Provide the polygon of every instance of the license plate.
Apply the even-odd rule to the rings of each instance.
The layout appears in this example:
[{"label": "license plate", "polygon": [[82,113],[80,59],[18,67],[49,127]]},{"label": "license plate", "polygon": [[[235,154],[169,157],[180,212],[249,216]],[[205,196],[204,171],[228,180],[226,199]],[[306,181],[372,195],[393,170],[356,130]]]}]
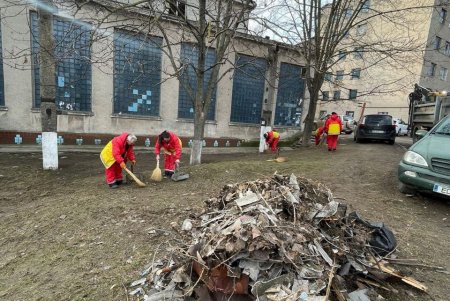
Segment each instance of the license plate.
[{"label": "license plate", "polygon": [[439,184],[434,184],[433,191],[439,193],[446,195],[449,195],[450,197],[450,187],[441,185]]},{"label": "license plate", "polygon": [[376,133],[379,134],[380,132],[380,134],[385,132],[381,130],[372,130],[372,133]]}]

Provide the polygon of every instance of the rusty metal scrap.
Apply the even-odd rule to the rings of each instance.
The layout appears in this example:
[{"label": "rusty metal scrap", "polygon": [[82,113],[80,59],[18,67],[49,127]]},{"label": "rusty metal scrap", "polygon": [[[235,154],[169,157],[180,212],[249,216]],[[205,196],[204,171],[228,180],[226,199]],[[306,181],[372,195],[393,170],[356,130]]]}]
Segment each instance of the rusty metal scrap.
[{"label": "rusty metal scrap", "polygon": [[[368,242],[372,230],[365,225],[348,218],[346,211],[347,206],[337,201],[326,186],[308,179],[276,174],[271,178],[242,183],[225,185],[218,195],[206,201],[203,212],[183,219],[181,231],[175,231],[179,237],[170,245],[162,256],[145,269],[145,282],[141,279],[132,283],[134,296],[141,300],[167,300],[167,296],[173,296],[172,300],[183,299],[207,301],[212,300],[311,300],[330,295],[342,300],[342,292],[360,289],[351,276],[356,275],[363,277],[378,268]],[[339,277],[340,281],[334,281],[333,277]]]}]

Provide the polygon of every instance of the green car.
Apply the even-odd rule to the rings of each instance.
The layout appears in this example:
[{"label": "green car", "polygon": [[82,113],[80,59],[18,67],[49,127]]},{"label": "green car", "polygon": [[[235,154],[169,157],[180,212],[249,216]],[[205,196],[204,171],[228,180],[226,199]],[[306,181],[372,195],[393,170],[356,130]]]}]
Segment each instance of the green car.
[{"label": "green car", "polygon": [[450,198],[450,114],[440,121],[428,132],[420,130],[415,133],[423,137],[411,146],[404,155],[400,163],[398,168],[399,190],[403,193],[413,193],[417,191],[434,193],[445,197]]}]

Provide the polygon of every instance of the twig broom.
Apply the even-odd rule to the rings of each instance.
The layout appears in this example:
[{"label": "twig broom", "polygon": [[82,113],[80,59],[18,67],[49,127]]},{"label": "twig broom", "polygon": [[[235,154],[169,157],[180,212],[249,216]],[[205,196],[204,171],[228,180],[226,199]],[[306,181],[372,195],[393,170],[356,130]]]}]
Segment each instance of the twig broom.
[{"label": "twig broom", "polygon": [[151,180],[158,182],[160,182],[162,179],[162,174],[161,170],[159,166],[159,158],[157,161],[157,165],[155,169],[153,171],[151,176]]}]

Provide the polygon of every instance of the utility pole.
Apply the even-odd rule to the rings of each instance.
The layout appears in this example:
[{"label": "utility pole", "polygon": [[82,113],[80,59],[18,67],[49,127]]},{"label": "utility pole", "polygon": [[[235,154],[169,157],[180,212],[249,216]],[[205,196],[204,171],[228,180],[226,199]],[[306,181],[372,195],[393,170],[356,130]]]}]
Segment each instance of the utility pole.
[{"label": "utility pole", "polygon": [[40,110],[41,114],[42,138],[43,170],[58,170],[57,122],[55,98],[56,93],[55,80],[55,70],[56,72],[54,52],[55,44],[53,34],[53,14],[54,6],[52,0],[42,0],[38,7],[39,25],[40,35],[39,33],[40,52],[39,56],[40,72],[40,93],[41,99]]}]

